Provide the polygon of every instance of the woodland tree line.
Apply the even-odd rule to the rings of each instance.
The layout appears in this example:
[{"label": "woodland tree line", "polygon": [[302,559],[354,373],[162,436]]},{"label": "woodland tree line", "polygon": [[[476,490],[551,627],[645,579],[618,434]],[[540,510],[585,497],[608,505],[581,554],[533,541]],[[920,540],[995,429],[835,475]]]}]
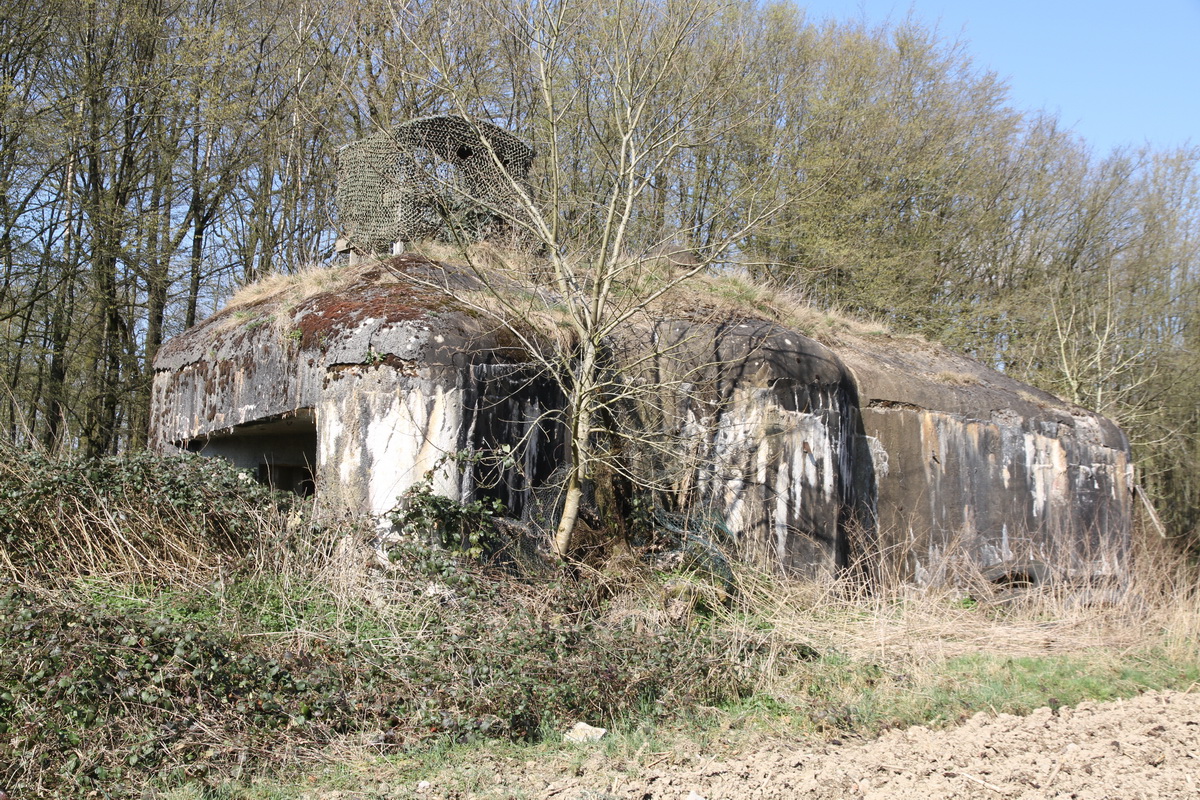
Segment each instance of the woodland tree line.
[{"label": "woodland tree line", "polygon": [[[1195,538],[1200,515],[1200,147],[1162,151],[1133,146],[1099,154],[1051,115],[1013,107],[1002,79],[971,61],[969,49],[912,20],[884,26],[806,20],[802,5],[704,0],[454,0],[329,0],[0,0],[0,346],[4,353],[0,413],[3,436],[19,445],[96,455],[144,446],[152,361],[163,340],[198,322],[243,282],[329,259],[337,230],[332,205],[337,147],[384,127],[425,114],[468,113],[514,131],[538,148],[532,194],[548,196],[557,237],[585,249],[603,226],[604,177],[621,147],[639,143],[605,126],[598,107],[630,107],[619,77],[642,65],[639,51],[662,66],[643,103],[642,145],[686,131],[688,144],[653,164],[638,192],[627,243],[648,250],[666,240],[700,252],[714,247],[759,278],[801,291],[814,305],[881,320],[899,331],[920,333],[1119,421],[1133,440],[1140,481],[1157,503],[1172,534]],[[534,17],[555,19],[560,37],[551,48]]]}]

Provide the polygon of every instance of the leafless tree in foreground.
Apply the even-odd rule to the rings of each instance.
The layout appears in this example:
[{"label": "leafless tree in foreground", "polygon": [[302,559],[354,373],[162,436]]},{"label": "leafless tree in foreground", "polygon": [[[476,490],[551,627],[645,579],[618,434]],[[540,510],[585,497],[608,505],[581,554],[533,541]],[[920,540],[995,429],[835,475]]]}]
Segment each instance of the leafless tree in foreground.
[{"label": "leafless tree in foreground", "polygon": [[[655,205],[662,176],[678,162],[734,133],[753,114],[755,103],[736,93],[739,58],[746,45],[736,29],[722,25],[723,8],[706,0],[671,3],[643,0],[613,9],[588,0],[551,4],[515,3],[495,8],[493,22],[524,44],[522,64],[538,94],[532,121],[535,143],[541,155],[539,180],[530,184],[510,172],[480,129],[480,138],[511,190],[512,205],[491,204],[486,211],[504,219],[528,250],[536,251],[545,268],[536,292],[517,292],[481,267],[475,270],[487,299],[476,303],[515,336],[536,364],[557,383],[567,401],[562,420],[567,444],[562,506],[555,527],[554,552],[569,559],[587,484],[600,464],[622,469],[602,440],[619,432],[603,418],[658,387],[639,388],[625,377],[640,370],[639,362],[614,364],[607,356],[617,342],[671,291],[729,258],[733,248],[774,213],[777,203],[750,190],[740,192],[711,215],[668,223]],[[581,155],[599,166],[581,197],[565,165]],[[527,323],[540,311],[570,333],[564,340],[550,341]],[[433,75],[448,73],[449,50],[434,43],[421,49]],[[468,101],[451,86],[445,86],[463,117],[471,117]],[[516,273],[521,265],[508,262],[500,272]],[[401,10],[396,10],[398,27],[406,30]]]}]

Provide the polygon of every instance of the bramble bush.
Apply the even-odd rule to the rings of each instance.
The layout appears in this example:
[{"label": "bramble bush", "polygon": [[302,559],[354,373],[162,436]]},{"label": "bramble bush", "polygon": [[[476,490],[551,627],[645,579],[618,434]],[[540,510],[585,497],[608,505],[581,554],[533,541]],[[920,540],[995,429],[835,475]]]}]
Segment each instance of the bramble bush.
[{"label": "bramble bush", "polygon": [[[413,574],[396,584],[394,602],[421,605],[421,635],[346,637],[310,638],[292,652],[273,652],[252,623],[253,603],[233,625],[229,615],[179,622],[123,607],[86,606],[77,599],[13,590],[0,600],[0,765],[0,785],[26,793],[83,794],[101,785],[112,797],[133,796],[151,781],[164,786],[270,762],[297,746],[316,747],[345,734],[364,734],[383,750],[425,745],[435,741],[501,738],[531,741],[580,719],[609,725],[656,708],[655,702],[671,696],[675,703],[719,704],[743,694],[736,668],[703,631],[669,628],[650,633],[604,624],[591,584],[565,578],[550,586],[535,587],[481,572],[460,576],[453,589],[432,597],[419,587],[430,585],[427,575]],[[321,620],[305,618],[295,625],[310,628]]]},{"label": "bramble bush", "polygon": [[[732,700],[746,693],[742,669],[713,631],[666,624],[641,628],[610,621],[603,578],[593,574],[530,577],[476,559],[491,509],[422,506],[413,522],[453,523],[445,546],[411,535],[395,546],[388,568],[371,559],[370,528],[359,521],[262,514],[285,501],[215,460],[133,457],[92,462],[56,462],[29,454],[2,471],[4,553],[15,579],[0,603],[0,786],[12,796],[140,796],[147,787],[223,778],[242,770],[272,769],[336,740],[352,740],[382,751],[485,738],[535,740],[581,719],[602,726]],[[86,565],[54,548],[85,545],[92,554]],[[139,560],[133,563],[121,538],[140,543]],[[187,570],[179,569],[181,549],[196,555]]]},{"label": "bramble bush", "polygon": [[401,497],[397,505],[387,516],[394,529],[402,536],[445,549],[449,554],[479,560],[497,547],[498,535],[494,520],[506,513],[506,506],[498,498],[479,498],[463,503],[437,494],[433,489],[433,471],[429,471]]},{"label": "bramble bush", "polygon": [[243,554],[257,536],[265,515],[287,508],[292,496],[271,491],[223,460],[184,455],[164,456],[142,453],[96,459],[58,458],[0,443],[0,562],[19,576],[34,573],[65,578],[95,570],[152,568],[170,565],[183,566],[219,556]]}]

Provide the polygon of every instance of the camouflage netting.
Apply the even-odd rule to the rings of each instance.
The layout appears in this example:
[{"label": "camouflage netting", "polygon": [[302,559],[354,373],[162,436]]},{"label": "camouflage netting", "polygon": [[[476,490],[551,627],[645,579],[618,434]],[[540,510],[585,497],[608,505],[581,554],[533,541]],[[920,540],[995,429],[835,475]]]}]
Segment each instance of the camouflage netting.
[{"label": "camouflage netting", "polygon": [[416,119],[386,131],[381,131],[339,150],[336,202],[341,233],[353,247],[365,252],[387,252],[395,242],[429,238],[460,239],[485,239],[511,227],[506,219],[516,212],[513,182],[526,180],[534,155],[532,147],[492,124],[451,116],[436,116]]}]

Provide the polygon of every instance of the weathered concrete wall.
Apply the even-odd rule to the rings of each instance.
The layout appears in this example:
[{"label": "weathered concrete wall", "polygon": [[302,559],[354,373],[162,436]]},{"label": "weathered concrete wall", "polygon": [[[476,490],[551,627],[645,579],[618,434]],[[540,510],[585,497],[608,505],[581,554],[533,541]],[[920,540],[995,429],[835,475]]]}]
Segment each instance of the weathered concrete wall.
[{"label": "weathered concrete wall", "polygon": [[463,493],[455,468],[446,458],[459,449],[463,417],[463,391],[457,376],[444,374],[437,380],[426,374],[404,375],[400,371],[374,366],[346,365],[332,373],[317,414],[323,425],[318,446],[318,469],[323,485],[339,493],[342,503],[378,516],[395,506],[398,497],[430,471],[435,471],[434,491],[445,496],[461,500]]},{"label": "weathered concrete wall", "polygon": [[[318,451],[318,473],[329,493],[349,507],[379,516],[395,506],[400,496],[432,471],[434,492],[459,500],[491,495],[503,501],[512,515],[521,516],[535,488],[545,484],[561,461],[561,436],[546,413],[562,407],[554,388],[521,376],[522,365],[468,362],[448,368],[428,369],[389,359],[377,364],[338,364],[330,369],[317,415],[321,421]],[[495,454],[503,444],[512,447],[515,462],[506,467],[496,457],[465,467],[453,458],[457,454]]]},{"label": "weathered concrete wall", "polygon": [[716,324],[670,318],[651,325],[642,337],[630,336],[619,357],[631,364],[653,354],[640,378],[649,391],[636,393],[639,409],[633,440],[644,430],[656,430],[667,440],[658,459],[642,457],[641,471],[667,478],[653,482],[674,495],[675,506],[716,513],[734,535],[742,557],[795,572],[817,573],[845,566],[849,557],[844,530],[848,508],[853,504],[852,425],[856,415],[852,381],[837,356],[822,344],[775,324],[758,319]]},{"label": "weathered concrete wall", "polygon": [[[638,364],[611,424],[632,445],[621,445],[628,471],[683,512],[716,513],[733,533],[743,557],[815,575],[858,564],[932,582],[964,560],[996,573],[1112,574],[1120,571],[1127,548],[1131,507],[1128,443],[1113,423],[917,339],[847,336],[827,346],[775,323],[752,319],[721,323],[679,317],[633,323],[613,345],[614,363]],[[439,492],[451,497],[494,496],[527,517],[565,458],[559,415],[564,398],[552,381],[518,362],[495,328],[438,294],[384,271],[367,269],[350,284],[289,304],[281,297],[225,312],[165,346],[156,364],[154,437],[162,446],[207,444],[210,452],[250,429],[238,427],[311,409],[315,427],[318,492],[371,514],[381,514],[431,469]],[[448,458],[455,453],[493,453],[510,446],[509,460],[485,459],[464,470]],[[396,268],[418,268],[424,261],[399,259]]]},{"label": "weathered concrete wall", "polygon": [[302,353],[270,323],[239,327],[236,320],[226,320],[216,317],[164,345],[156,361],[152,399],[151,440],[163,443],[179,443],[240,425],[316,406],[320,398],[325,368],[323,356],[316,352]]},{"label": "weathered concrete wall", "polygon": [[1129,545],[1132,493],[1132,476],[1127,438],[1112,422],[988,369],[974,361],[915,340],[883,338],[846,345],[840,350],[855,378],[861,402],[862,433],[873,456],[877,492],[874,498],[875,536],[883,565],[921,580],[940,580],[944,571],[967,558],[997,577],[1007,574],[1044,578],[1120,573]]},{"label": "weathered concrete wall", "polygon": [[[513,353],[495,327],[450,302],[440,293],[381,269],[365,269],[355,281],[292,303],[275,296],[224,311],[165,345],[156,361],[152,439],[161,448],[181,447],[227,458],[251,470],[279,455],[296,462],[299,443],[277,436],[271,453],[261,423],[269,420],[276,435],[289,417],[301,416],[316,426],[313,466],[322,495],[365,513],[381,515],[396,505],[397,498],[432,470],[436,492],[457,499],[483,493],[494,494],[519,514],[537,480],[545,481],[562,455],[558,435],[544,419],[548,407],[562,408],[561,396],[545,381],[533,381],[522,366],[509,363]],[[498,473],[488,465],[461,471],[450,456],[520,441],[523,462]],[[394,259],[395,270],[429,268],[424,259]]]}]

